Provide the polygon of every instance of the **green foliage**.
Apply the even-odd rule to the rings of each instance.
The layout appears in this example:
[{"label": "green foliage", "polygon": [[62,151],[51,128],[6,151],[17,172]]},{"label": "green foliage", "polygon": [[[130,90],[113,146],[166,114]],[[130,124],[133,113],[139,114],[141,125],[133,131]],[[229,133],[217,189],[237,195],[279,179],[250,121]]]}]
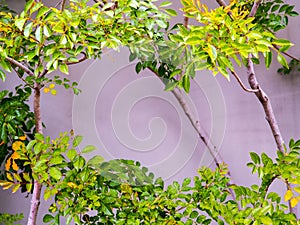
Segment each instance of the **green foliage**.
[{"label": "green foliage", "polygon": [[[117,49],[122,46],[137,42],[142,43],[148,38],[162,35],[158,32],[161,27],[167,27],[167,21],[168,15],[162,12],[150,1],[118,1],[118,3],[109,2],[102,5],[93,1],[70,1],[68,8],[62,11],[55,8],[45,6],[43,3],[31,0],[27,1],[23,11],[18,15],[14,15],[10,13],[2,11],[0,13],[0,53],[1,65],[4,70],[11,72],[13,69],[32,87],[35,81],[43,86],[47,83],[52,82],[63,85],[67,88],[72,87],[77,94],[79,89],[76,89],[76,83],[69,84],[68,79],[64,80],[57,78],[51,79],[45,76],[54,71],[59,70],[65,74],[69,74],[69,65],[76,64],[88,58],[99,58],[103,50],[107,48]],[[1,71],[1,79],[5,80],[5,74]],[[18,63],[22,63],[23,67],[18,66]]]},{"label": "green foliage", "polygon": [[[189,91],[190,81],[195,75],[195,71],[200,70],[207,69],[212,71],[213,75],[220,73],[229,80],[231,71],[235,71],[234,64],[241,66],[244,62],[246,66],[249,54],[252,54],[252,61],[257,64],[260,63],[260,54],[264,55],[265,64],[268,69],[271,64],[273,51],[277,51],[277,59],[280,64],[288,68],[287,61],[281,52],[288,50],[293,44],[289,41],[284,39],[278,39],[273,32],[263,28],[262,21],[258,21],[253,17],[249,17],[249,12],[247,8],[252,1],[235,3],[234,1],[226,7],[219,7],[210,11],[206,5],[190,0],[181,0],[183,6],[182,10],[188,18],[195,19],[198,24],[185,26],[179,23],[169,31],[168,40],[163,40],[159,39],[140,48],[136,47],[131,48],[131,59],[137,57],[141,60],[136,67],[137,73],[142,69],[149,68],[155,71],[161,78],[165,79],[166,86],[166,90],[171,90],[176,87],[182,88],[187,92]],[[286,11],[292,15],[295,15],[294,11]]]},{"label": "green foliage", "polygon": [[[34,129],[34,125],[35,121],[34,116],[26,102],[27,102],[31,92],[31,88],[21,88],[19,85],[16,89],[15,94],[6,90],[0,92],[0,125],[1,129],[0,144],[0,165],[6,164],[6,170],[13,169],[20,166],[24,169],[19,161],[14,159],[10,156],[14,155],[14,146],[16,146],[16,143],[21,142],[28,143],[29,140],[33,138]],[[1,171],[1,177],[3,177],[3,171]]]},{"label": "green foliage", "polygon": [[274,33],[287,27],[289,19],[287,18],[291,17],[294,17],[299,15],[294,9],[295,6],[287,3],[282,0],[273,0],[271,1],[263,1],[258,9],[256,14],[255,17],[255,22],[265,30],[268,30]]},{"label": "green foliage", "polygon": [[293,59],[289,62],[288,67],[289,68],[283,67],[279,68],[277,71],[278,73],[286,75],[291,73],[293,71],[300,71],[300,66],[299,68],[300,63],[299,60]]},{"label": "green foliage", "polygon": [[5,213],[0,213],[0,225],[21,225],[14,222],[16,222],[23,219],[23,214],[14,214],[16,215]]}]

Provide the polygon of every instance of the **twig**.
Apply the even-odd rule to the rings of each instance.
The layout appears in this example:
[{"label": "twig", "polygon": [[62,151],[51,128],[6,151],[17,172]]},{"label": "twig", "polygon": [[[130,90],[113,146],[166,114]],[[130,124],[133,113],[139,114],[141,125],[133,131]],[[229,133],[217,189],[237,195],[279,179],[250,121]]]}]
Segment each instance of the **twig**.
[{"label": "twig", "polygon": [[85,52],[81,52],[82,55],[83,53],[83,57],[81,58],[76,62],[66,62],[67,65],[71,65],[79,63],[87,59],[87,56]]},{"label": "twig", "polygon": [[8,57],[5,58],[5,59],[14,65],[18,67],[28,74],[28,75],[33,76],[34,76],[34,73],[28,68],[19,62],[12,58]]},{"label": "twig", "polygon": [[61,6],[61,10],[62,12],[65,8],[65,6],[66,0],[62,0]]},{"label": "twig", "polygon": [[263,0],[255,0],[252,7],[249,15],[247,16],[250,17],[254,17],[257,11],[257,10],[259,7],[262,1]]},{"label": "twig", "polygon": [[19,78],[27,85],[31,88],[34,89],[34,86],[30,85],[21,75],[16,69],[14,66],[13,69]]},{"label": "twig", "polygon": [[[286,52],[280,52],[283,54],[299,62],[300,62],[300,59]],[[277,50],[281,49],[277,46],[273,44],[273,47]]]},{"label": "twig", "polygon": [[231,72],[234,76],[244,91],[251,93],[254,93],[259,91],[259,89],[249,89],[245,87],[245,86],[239,77],[236,72],[231,70]]},{"label": "twig", "polygon": [[216,0],[217,3],[221,6],[226,7],[228,5],[222,0]]},{"label": "twig", "polygon": [[[219,167],[220,163],[224,161],[222,160],[218,160],[218,158],[216,158],[221,156],[217,153],[216,155],[210,146],[208,141],[204,135],[202,133],[199,126],[199,121],[196,121],[193,117],[187,104],[182,95],[179,94],[179,93],[174,90],[171,91],[179,103],[184,112],[189,120],[194,129],[197,133],[199,137],[205,145],[209,151],[211,155],[212,156],[216,166]],[[159,76],[157,72],[153,69],[149,67],[147,68],[152,72],[161,80],[162,80]],[[228,172],[229,177],[230,176],[230,172]]]}]

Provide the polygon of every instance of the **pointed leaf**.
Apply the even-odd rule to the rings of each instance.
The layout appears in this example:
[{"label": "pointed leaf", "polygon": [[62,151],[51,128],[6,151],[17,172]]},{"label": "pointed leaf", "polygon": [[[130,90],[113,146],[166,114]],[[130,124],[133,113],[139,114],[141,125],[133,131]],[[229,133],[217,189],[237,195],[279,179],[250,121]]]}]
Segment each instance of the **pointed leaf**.
[{"label": "pointed leaf", "polygon": [[82,153],[88,153],[93,151],[96,150],[96,147],[92,145],[87,145],[89,146],[85,146],[82,151]]}]

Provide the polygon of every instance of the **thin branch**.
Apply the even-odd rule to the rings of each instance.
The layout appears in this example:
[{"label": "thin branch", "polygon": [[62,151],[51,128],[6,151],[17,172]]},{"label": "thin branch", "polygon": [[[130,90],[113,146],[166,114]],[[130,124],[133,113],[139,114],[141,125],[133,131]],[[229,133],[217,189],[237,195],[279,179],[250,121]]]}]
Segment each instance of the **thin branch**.
[{"label": "thin branch", "polygon": [[34,89],[34,86],[30,85],[21,75],[16,69],[14,66],[13,69],[19,78],[28,86],[33,89]]},{"label": "thin branch", "polygon": [[61,10],[62,12],[65,8],[66,0],[62,0],[61,6]]},{"label": "thin branch", "polygon": [[[300,62],[300,59],[295,56],[292,55],[286,52],[280,52],[283,54],[299,62]],[[273,47],[277,50],[281,49],[277,46],[273,44]]]},{"label": "thin branch", "polygon": [[5,58],[5,59],[14,65],[18,67],[28,74],[28,75],[33,76],[34,76],[34,73],[28,68],[19,62],[12,58],[8,57]]},{"label": "thin branch", "polygon": [[81,58],[76,62],[66,62],[67,65],[70,65],[77,64],[81,62],[82,62],[87,59],[87,56],[85,52],[81,52],[82,55],[83,53],[83,57]]},{"label": "thin branch", "polygon": [[244,91],[251,93],[254,93],[259,91],[259,89],[250,89],[246,88],[246,87],[235,71],[231,71],[231,72],[234,76]]},{"label": "thin branch", "polygon": [[249,15],[247,16],[250,17],[254,17],[257,11],[257,10],[259,7],[262,1],[263,0],[255,0]]},{"label": "thin branch", "polygon": [[217,3],[221,6],[226,7],[228,5],[222,0],[216,0]]},{"label": "thin branch", "polygon": [[[212,156],[216,166],[219,167],[220,163],[224,161],[222,159],[218,159],[217,157],[221,158],[221,156],[217,153],[215,154],[212,147],[210,147],[209,142],[206,138],[202,133],[200,129],[199,122],[200,121],[195,120],[192,115],[188,106],[185,100],[182,95],[181,95],[177,92],[174,90],[171,91],[179,103],[184,112],[189,120],[194,129],[197,133],[199,137],[205,145],[209,151],[211,155]],[[163,79],[161,79],[156,71],[149,67],[147,68],[152,72],[161,80]],[[230,176],[230,172],[228,172],[229,177]]]}]

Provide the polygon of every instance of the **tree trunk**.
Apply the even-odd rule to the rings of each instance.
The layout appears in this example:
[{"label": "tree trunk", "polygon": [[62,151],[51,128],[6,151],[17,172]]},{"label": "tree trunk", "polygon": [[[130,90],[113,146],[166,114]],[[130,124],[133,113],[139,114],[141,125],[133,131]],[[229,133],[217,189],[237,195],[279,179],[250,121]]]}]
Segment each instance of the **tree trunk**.
[{"label": "tree trunk", "polygon": [[[38,181],[34,181],[32,198],[31,201],[30,210],[27,225],[36,225],[37,216],[39,208],[40,203],[40,199],[42,186]],[[41,88],[39,84],[36,83],[34,89],[34,109],[36,132],[39,133],[43,133],[42,123],[41,116],[40,97],[40,92]]]}]

